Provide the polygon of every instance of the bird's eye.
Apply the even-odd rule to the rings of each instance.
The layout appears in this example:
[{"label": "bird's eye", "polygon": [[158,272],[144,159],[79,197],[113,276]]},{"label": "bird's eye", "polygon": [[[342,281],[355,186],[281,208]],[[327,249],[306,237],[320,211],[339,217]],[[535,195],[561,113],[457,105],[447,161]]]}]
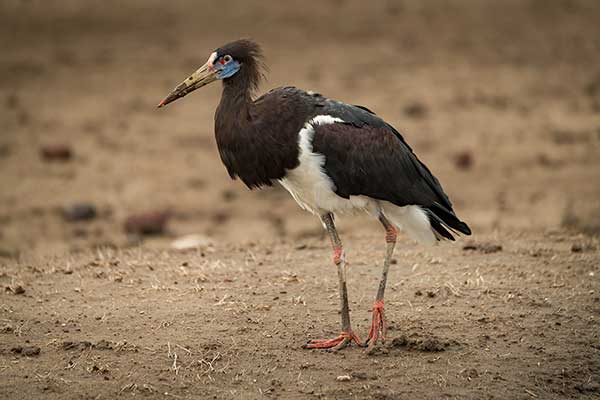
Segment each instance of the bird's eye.
[{"label": "bird's eye", "polygon": [[229,63],[232,59],[230,55],[225,55],[223,58],[223,59],[225,63]]}]

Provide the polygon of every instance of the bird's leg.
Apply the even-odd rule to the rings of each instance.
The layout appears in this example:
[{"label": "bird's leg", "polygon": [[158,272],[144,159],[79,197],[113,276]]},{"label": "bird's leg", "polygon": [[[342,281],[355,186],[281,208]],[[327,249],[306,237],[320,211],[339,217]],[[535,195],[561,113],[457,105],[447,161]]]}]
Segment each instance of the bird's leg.
[{"label": "bird's leg", "polygon": [[311,349],[316,348],[330,348],[334,350],[338,350],[347,346],[351,341],[355,341],[358,345],[362,345],[362,341],[358,337],[351,328],[346,280],[347,265],[345,261],[344,253],[340,238],[337,233],[333,220],[333,215],[330,213],[322,216],[322,220],[330,236],[333,248],[333,261],[337,268],[339,283],[339,291],[341,307],[342,331],[339,336],[333,339],[322,339],[312,340],[303,347]]},{"label": "bird's leg", "polygon": [[385,342],[386,324],[384,310],[384,295],[389,267],[396,242],[397,234],[397,230],[383,214],[380,214],[379,219],[386,231],[386,240],[387,246],[382,273],[375,301],[373,306],[371,327],[369,331],[367,340],[368,346],[367,352],[371,352],[374,348],[376,343],[379,338]]}]

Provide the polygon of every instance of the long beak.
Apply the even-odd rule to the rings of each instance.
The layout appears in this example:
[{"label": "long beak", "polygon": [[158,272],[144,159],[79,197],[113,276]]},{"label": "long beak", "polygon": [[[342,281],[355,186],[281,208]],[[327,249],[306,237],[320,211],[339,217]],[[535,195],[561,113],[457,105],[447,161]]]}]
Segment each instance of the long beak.
[{"label": "long beak", "polygon": [[217,80],[218,71],[213,68],[212,64],[210,59],[209,61],[197,70],[174,89],[158,105],[158,109],[180,98],[185,96],[195,90]]}]

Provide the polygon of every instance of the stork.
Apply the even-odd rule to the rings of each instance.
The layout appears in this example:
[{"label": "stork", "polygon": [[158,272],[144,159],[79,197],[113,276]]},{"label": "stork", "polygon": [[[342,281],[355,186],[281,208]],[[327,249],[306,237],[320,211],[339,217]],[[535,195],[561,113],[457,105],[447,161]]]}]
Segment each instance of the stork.
[{"label": "stork", "polygon": [[[263,56],[260,46],[252,40],[242,39],[227,44],[213,51],[204,64],[174,89],[157,107],[162,107],[216,80],[222,80],[222,96],[215,115],[215,137],[221,159],[232,179],[239,178],[251,189],[274,185],[277,181],[290,193],[300,207],[319,217],[331,240],[333,251],[333,262],[337,268],[341,306],[341,334],[333,339],[310,340],[304,347],[339,350],[353,342],[372,351],[379,340],[385,341],[386,323],[384,311],[384,295],[388,273],[399,228],[420,243],[431,245],[441,240],[454,240],[453,233],[471,234],[470,228],[455,215],[451,203],[438,180],[418,158],[399,132],[366,107],[351,105],[293,87],[276,88],[257,98],[252,98],[263,77]],[[365,345],[353,331],[350,319],[347,286],[347,265],[342,244],[334,223],[334,214],[363,210],[377,218],[385,230],[386,250],[382,273],[372,311],[372,319]]]}]

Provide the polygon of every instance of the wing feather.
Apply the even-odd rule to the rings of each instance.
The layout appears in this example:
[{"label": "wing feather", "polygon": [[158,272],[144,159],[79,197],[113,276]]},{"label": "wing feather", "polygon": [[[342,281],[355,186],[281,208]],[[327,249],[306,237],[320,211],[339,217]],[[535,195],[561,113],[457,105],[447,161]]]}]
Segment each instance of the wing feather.
[{"label": "wing feather", "polygon": [[[337,194],[346,198],[353,195],[363,195],[390,202],[398,206],[420,205],[433,215],[430,218],[437,227],[443,224],[449,228],[470,235],[469,227],[457,218],[453,211],[451,202],[437,179],[425,164],[421,162],[399,132],[367,109],[332,101],[328,108],[329,115],[344,119],[343,123],[316,126],[313,142],[313,150],[325,156],[325,170],[335,185]],[[440,230],[443,236],[447,237],[450,233]]]}]

